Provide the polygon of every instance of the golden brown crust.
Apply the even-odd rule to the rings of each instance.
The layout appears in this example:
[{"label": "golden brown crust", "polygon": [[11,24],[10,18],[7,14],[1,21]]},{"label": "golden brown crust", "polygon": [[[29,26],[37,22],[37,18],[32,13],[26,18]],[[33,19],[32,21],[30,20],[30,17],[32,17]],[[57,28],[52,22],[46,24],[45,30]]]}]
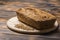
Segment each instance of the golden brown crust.
[{"label": "golden brown crust", "polygon": [[46,20],[55,19],[56,17],[50,14],[48,14],[48,13],[43,11],[36,8],[20,8],[17,12],[21,14],[25,14],[24,15],[37,21],[42,21]]},{"label": "golden brown crust", "polygon": [[44,29],[52,27],[56,19],[56,17],[51,14],[48,13],[36,8],[20,8],[17,12],[17,16],[19,20],[20,21],[21,21],[35,28],[41,30],[39,29]]}]

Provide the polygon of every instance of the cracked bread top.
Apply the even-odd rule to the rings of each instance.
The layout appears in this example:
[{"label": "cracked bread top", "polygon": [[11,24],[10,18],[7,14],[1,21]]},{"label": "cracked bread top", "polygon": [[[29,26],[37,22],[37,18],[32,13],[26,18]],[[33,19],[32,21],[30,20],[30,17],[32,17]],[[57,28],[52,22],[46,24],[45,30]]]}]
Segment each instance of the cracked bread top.
[{"label": "cracked bread top", "polygon": [[26,16],[36,21],[43,21],[47,20],[56,19],[56,17],[49,13],[41,10],[37,8],[33,8],[27,7],[25,8],[20,8],[17,12]]}]

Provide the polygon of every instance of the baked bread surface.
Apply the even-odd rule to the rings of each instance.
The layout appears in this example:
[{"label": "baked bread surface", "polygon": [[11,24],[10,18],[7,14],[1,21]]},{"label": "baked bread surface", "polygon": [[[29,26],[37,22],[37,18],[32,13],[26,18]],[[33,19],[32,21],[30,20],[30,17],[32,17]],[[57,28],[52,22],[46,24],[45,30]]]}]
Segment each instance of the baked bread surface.
[{"label": "baked bread surface", "polygon": [[56,17],[55,16],[51,14],[41,10],[37,8],[31,8],[27,7],[25,8],[20,8],[20,9],[16,11],[18,20],[26,24],[27,25],[28,25],[34,28],[39,30],[46,29],[53,27],[54,27],[54,23],[56,19]]}]

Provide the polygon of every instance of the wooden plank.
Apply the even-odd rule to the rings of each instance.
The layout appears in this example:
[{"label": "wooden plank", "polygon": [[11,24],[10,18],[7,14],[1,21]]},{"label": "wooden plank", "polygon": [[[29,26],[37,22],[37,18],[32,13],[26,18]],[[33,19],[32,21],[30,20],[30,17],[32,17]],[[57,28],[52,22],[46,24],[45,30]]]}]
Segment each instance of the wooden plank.
[{"label": "wooden plank", "polygon": [[[54,1],[50,0],[49,1],[47,0],[36,0],[38,1],[34,0],[27,0],[21,1],[23,0],[16,0],[18,1],[15,0],[15,3],[14,0],[11,0],[13,1],[9,0],[9,1],[7,0],[2,1],[4,0],[2,0],[0,3],[0,40],[41,40],[39,39],[44,40],[52,40],[56,39],[54,40],[60,39],[60,30],[59,32],[60,28],[59,26],[59,30],[58,31],[53,33],[49,35],[29,35],[16,33],[12,31],[11,31],[7,28],[7,24],[6,23],[8,20],[9,19],[15,16],[16,16],[16,12],[15,12],[18,8],[23,7],[37,7],[43,10],[50,12],[50,13],[55,15],[57,18],[57,20],[59,24],[60,27],[60,12],[59,13],[60,9],[60,2],[59,4],[60,1],[54,0],[56,1],[52,0]],[[12,2],[8,2],[10,1],[11,1]],[[19,1],[21,2],[18,2]]]}]

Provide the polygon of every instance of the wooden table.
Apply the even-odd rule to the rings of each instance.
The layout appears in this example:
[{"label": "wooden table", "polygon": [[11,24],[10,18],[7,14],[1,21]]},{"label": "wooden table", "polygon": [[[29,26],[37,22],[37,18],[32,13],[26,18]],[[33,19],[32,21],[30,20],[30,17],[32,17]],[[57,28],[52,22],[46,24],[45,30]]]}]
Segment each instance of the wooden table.
[{"label": "wooden table", "polygon": [[[42,0],[36,0],[38,1],[34,0],[29,0],[31,1],[27,0],[23,0],[25,1],[19,0],[15,1],[17,0],[14,1],[16,2],[12,1],[12,2],[7,1],[6,3],[6,0],[5,1],[1,1],[0,4],[0,40],[60,40],[60,29],[56,32],[46,35],[30,35],[24,34],[16,33],[12,31],[10,31],[7,27],[7,23],[6,25],[7,20],[15,16],[16,16],[16,12],[15,12],[18,8],[23,7],[27,7],[25,6],[32,7],[36,7],[41,9],[42,10],[49,12],[57,17],[57,20],[60,26],[60,4],[59,3],[60,1],[58,1],[54,0],[56,1],[52,0],[54,1],[50,0],[51,1],[45,0],[46,1]],[[60,28],[60,27],[59,26],[59,28]]]}]

